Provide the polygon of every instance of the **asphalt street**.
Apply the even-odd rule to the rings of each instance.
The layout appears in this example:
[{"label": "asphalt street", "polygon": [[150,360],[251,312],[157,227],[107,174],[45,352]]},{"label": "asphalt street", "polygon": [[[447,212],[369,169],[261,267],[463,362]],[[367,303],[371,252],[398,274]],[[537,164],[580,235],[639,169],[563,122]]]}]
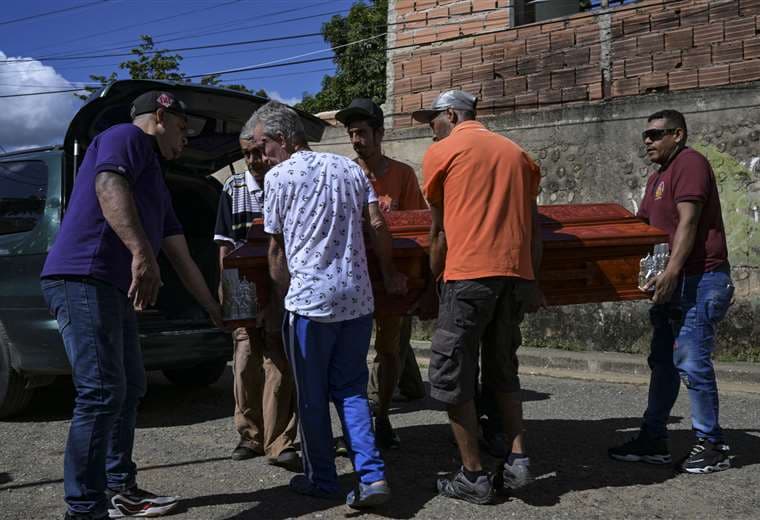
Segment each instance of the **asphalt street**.
[{"label": "asphalt street", "polygon": [[[605,448],[626,439],[636,430],[647,393],[645,386],[531,376],[524,376],[523,382],[530,455],[537,480],[529,487],[493,506],[477,506],[436,496],[434,485],[436,474],[456,470],[458,459],[444,411],[432,400],[396,404],[391,418],[402,440],[402,448],[384,454],[394,495],[392,503],[370,515],[357,513],[342,504],[292,495],[286,486],[292,474],[257,459],[235,462],[228,457],[237,440],[232,421],[233,400],[229,369],[221,381],[206,390],[183,390],[168,383],[160,374],[151,374],[149,392],[140,408],[135,453],[141,486],[152,491],[182,495],[183,501],[171,518],[179,520],[320,518],[331,519],[365,516],[394,518],[475,519],[505,518],[538,519],[753,519],[760,515],[760,394],[723,393],[720,412],[727,439],[735,454],[734,467],[724,473],[702,476],[678,474],[672,468],[610,461]],[[62,476],[63,456],[73,394],[70,382],[64,380],[39,392],[26,415],[0,424],[0,518],[8,520],[61,519],[64,512]],[[672,455],[685,456],[692,442],[686,393],[682,392],[672,417]],[[344,488],[351,489],[350,465],[346,459],[338,459]],[[495,465],[497,460],[486,457],[488,464]]]}]

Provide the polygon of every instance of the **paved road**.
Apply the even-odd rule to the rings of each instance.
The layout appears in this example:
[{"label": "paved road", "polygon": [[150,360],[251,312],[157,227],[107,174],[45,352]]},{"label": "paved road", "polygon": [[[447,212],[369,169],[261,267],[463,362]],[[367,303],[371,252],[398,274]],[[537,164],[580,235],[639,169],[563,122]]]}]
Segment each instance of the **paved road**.
[{"label": "paved road", "polygon": [[[377,514],[388,518],[481,519],[491,518],[582,519],[670,518],[741,519],[760,518],[760,396],[736,393],[724,395],[722,403],[723,426],[736,455],[734,470],[710,476],[677,475],[669,468],[609,461],[604,450],[610,444],[623,440],[637,425],[647,389],[641,386],[528,376],[523,378],[531,453],[539,479],[529,488],[495,506],[477,506],[436,497],[432,484],[437,472],[454,470],[459,463],[443,411],[432,401],[399,405],[392,418],[402,439],[402,450],[387,453],[389,477],[395,493],[394,502]],[[230,372],[219,383],[205,390],[182,391],[152,373],[150,388],[139,415],[135,457],[141,468],[140,484],[147,489],[180,494],[185,498],[174,520],[233,519],[282,519],[296,517],[330,519],[357,516],[342,505],[294,496],[286,489],[290,474],[259,459],[235,463],[227,458],[236,441],[231,418],[233,407]],[[41,391],[27,414],[11,422],[0,423],[0,518],[11,520],[61,519],[63,515],[62,460],[73,390],[65,381]],[[684,455],[692,441],[688,420],[688,403],[684,392],[674,411],[672,440],[674,455]],[[345,475],[350,469],[344,458],[339,466]],[[343,476],[345,489],[350,489],[350,476]]]}]

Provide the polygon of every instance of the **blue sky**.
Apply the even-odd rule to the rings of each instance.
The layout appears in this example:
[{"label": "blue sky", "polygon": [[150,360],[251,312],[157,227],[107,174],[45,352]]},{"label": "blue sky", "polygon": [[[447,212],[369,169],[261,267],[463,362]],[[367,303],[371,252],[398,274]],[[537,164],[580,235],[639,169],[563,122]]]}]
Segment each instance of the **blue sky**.
[{"label": "blue sky", "polygon": [[[346,14],[355,0],[293,0],[276,2],[257,0],[29,0],[22,1],[3,2],[0,11],[0,96],[4,95],[62,89],[90,81],[89,74],[107,75],[115,71],[122,77],[127,77],[117,66],[129,56],[92,57],[93,55],[126,53],[138,43],[140,34],[152,35],[158,48],[171,49],[318,33],[322,24],[336,14]],[[176,51],[183,56],[181,70],[187,74],[199,74],[260,64],[297,56],[308,59],[330,56],[330,52],[313,53],[330,47],[319,35],[210,49]],[[44,128],[45,120],[66,118],[78,105],[71,93],[0,99],[0,145],[7,148],[50,141],[53,130]],[[319,90],[322,77],[335,69],[331,60],[278,68],[234,73],[221,77],[225,81],[244,84],[254,90],[263,88],[272,96],[290,103],[299,101],[305,91],[313,93]],[[36,15],[77,6],[85,6],[65,12],[43,16]],[[18,117],[25,119],[21,134],[18,125]],[[7,130],[8,122],[14,126],[14,133]],[[30,16],[34,18],[21,21],[14,20]]]}]

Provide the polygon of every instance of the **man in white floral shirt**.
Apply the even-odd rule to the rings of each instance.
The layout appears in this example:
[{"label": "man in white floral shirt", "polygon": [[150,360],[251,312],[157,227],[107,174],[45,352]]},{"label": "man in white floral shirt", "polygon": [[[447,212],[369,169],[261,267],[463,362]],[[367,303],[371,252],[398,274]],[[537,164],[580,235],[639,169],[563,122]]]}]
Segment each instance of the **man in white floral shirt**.
[{"label": "man in white floral shirt", "polygon": [[269,102],[255,113],[254,142],[268,170],[265,183],[264,231],[272,235],[269,253],[270,272],[285,299],[286,316],[284,330],[286,348],[296,382],[305,475],[298,475],[291,480],[290,488],[298,493],[325,498],[336,498],[340,492],[334,460],[328,401],[333,401],[344,427],[352,460],[359,479],[356,489],[347,495],[347,504],[355,509],[380,505],[390,498],[383,462],[375,443],[366,391],[368,376],[366,360],[370,340],[374,302],[367,267],[363,231],[367,231],[380,264],[386,289],[389,293],[402,294],[406,291],[406,278],[393,269],[390,234],[377,204],[377,198],[365,174],[353,161],[338,155],[313,152],[303,145],[303,128],[297,113],[279,102]]}]

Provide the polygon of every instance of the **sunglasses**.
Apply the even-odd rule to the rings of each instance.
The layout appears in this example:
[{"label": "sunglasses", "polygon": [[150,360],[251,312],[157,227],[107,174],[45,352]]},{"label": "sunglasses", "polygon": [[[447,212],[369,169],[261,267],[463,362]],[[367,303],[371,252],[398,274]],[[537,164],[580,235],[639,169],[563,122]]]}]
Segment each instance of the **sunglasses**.
[{"label": "sunglasses", "polygon": [[665,129],[649,129],[642,132],[642,140],[645,141],[648,139],[654,142],[661,140],[665,135],[675,133],[677,129],[675,128],[669,128]]}]

